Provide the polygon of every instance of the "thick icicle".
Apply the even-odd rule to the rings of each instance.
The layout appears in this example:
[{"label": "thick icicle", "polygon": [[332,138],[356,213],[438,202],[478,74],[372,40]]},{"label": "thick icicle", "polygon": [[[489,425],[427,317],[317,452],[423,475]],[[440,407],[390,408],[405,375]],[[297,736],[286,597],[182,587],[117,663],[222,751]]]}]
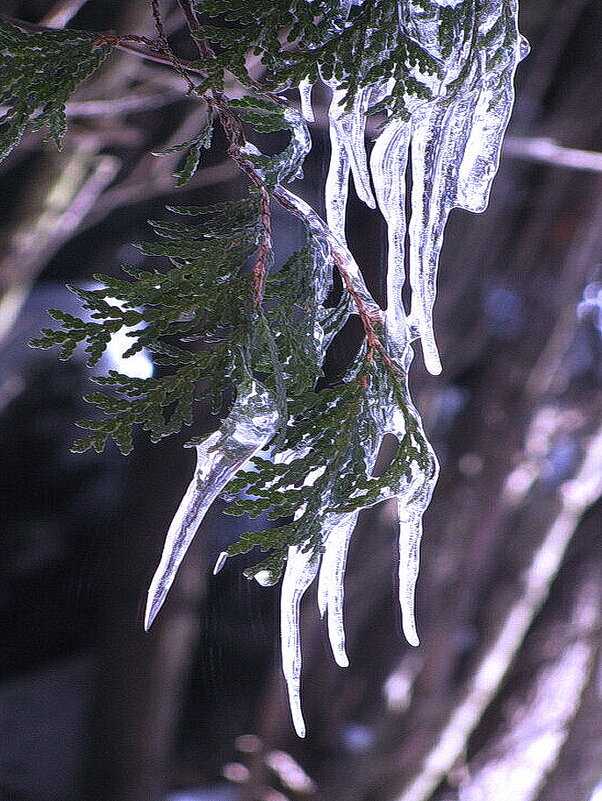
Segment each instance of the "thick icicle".
[{"label": "thick icicle", "polygon": [[317,573],[320,559],[312,550],[304,552],[301,546],[288,548],[287,561],[281,589],[281,642],[282,666],[287,686],[290,708],[295,729],[299,737],[304,737],[306,730],[301,707],[300,692],[300,683],[302,659],[301,652],[299,620],[299,607],[304,594],[313,581]]},{"label": "thick icicle", "polygon": [[346,242],[345,229],[346,211],[349,187],[349,174],[353,173],[355,187],[358,195],[368,206],[374,208],[375,203],[370,184],[365,145],[365,118],[372,89],[367,88],[360,91],[354,100],[351,111],[346,111],[343,102],[346,92],[332,87],[332,96],[328,114],[331,151],[329,168],[325,186],[326,217],[329,228],[342,243]]},{"label": "thick icicle", "polygon": [[338,665],[342,667],[347,667],[349,663],[345,647],[345,637],[343,615],[344,587],[344,579],[347,556],[350,540],[358,518],[358,511],[343,516],[337,515],[337,520],[331,528],[325,541],[318,581],[318,605],[321,616],[327,615],[329,639],[334,658]]},{"label": "thick icicle", "polygon": [[223,423],[220,429],[195,446],[197,453],[197,462],[194,474],[169,528],[159,565],[149,588],[145,617],[145,630],[149,629],[160,609],[172,584],[180,564],[197,530],[209,508],[231,478],[260,450],[266,445],[275,433],[278,415],[274,399],[258,382],[250,380],[245,388],[239,387],[237,398],[229,416]]},{"label": "thick icicle", "polygon": [[469,211],[482,212],[486,209],[493,180],[498,169],[503,139],[509,120],[514,102],[514,90],[513,85],[515,69],[520,60],[529,53],[529,45],[517,32],[518,39],[515,60],[502,73],[492,72],[480,84],[478,97],[474,105],[473,120],[459,172],[459,179],[456,205]]}]

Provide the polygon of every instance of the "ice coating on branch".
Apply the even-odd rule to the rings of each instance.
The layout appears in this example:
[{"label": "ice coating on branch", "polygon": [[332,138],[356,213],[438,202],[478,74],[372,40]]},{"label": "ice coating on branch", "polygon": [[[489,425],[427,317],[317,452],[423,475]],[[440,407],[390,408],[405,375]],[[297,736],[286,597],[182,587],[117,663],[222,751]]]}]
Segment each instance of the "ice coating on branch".
[{"label": "ice coating on branch", "polygon": [[145,616],[145,630],[149,629],[162,606],[184,556],[196,532],[209,508],[231,478],[260,450],[268,443],[275,433],[278,417],[275,401],[269,392],[256,380],[250,380],[239,386],[236,400],[229,415],[218,430],[196,445],[197,461],[193,477],[175,514],[167,534],[160,562],[149,588]]},{"label": "ice coating on branch", "polygon": [[381,316],[381,309],[372,296],[366,286],[364,278],[356,261],[344,242],[336,238],[330,228],[326,226],[310,205],[296,195],[282,186],[276,188],[276,195],[284,201],[284,205],[294,208],[305,220],[312,231],[318,238],[326,243],[331,251],[336,253],[351,283],[353,290],[368,312],[378,320]]}]

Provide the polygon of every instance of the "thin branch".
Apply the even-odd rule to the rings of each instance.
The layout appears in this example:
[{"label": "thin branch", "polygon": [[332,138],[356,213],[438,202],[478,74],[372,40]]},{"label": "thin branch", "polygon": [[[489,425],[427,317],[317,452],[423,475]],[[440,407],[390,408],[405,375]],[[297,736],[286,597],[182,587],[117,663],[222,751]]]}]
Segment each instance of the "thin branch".
[{"label": "thin branch", "polygon": [[[125,36],[120,37],[110,33],[104,34],[99,33],[97,41],[111,43],[119,50],[142,59],[174,68],[174,64],[171,58],[159,52],[151,50],[141,50],[139,45],[143,44],[150,48],[152,42],[145,37]],[[5,14],[0,14],[2,18],[24,31],[33,33],[53,30],[50,26],[20,20]],[[194,75],[205,76],[204,72],[194,66],[184,59],[178,59],[178,63],[184,72]]]},{"label": "thin branch", "polygon": [[562,146],[547,138],[509,137],[505,142],[503,148],[504,155],[527,160],[533,160],[557,166],[566,167],[578,170],[602,172],[602,153],[571,148]]},{"label": "thin branch", "polygon": [[[130,95],[109,100],[95,99],[68,102],[65,107],[65,112],[68,118],[80,118],[101,117],[110,114],[115,116],[164,107],[182,98],[181,92],[173,91],[167,91],[155,92],[151,94],[142,94]],[[8,107],[0,106],[0,117],[8,111]],[[35,119],[40,114],[34,113],[30,119]]]},{"label": "thin branch", "polygon": [[215,54],[207,40],[200,35],[200,25],[192,4],[189,0],[177,0],[178,4],[184,15],[191,34],[202,58],[215,58]]},{"label": "thin branch", "polygon": [[164,29],[162,17],[159,4],[159,0],[151,0],[151,7],[156,30],[158,35],[158,40],[160,48],[169,59],[172,66],[181,76],[187,85],[191,93],[195,92],[195,86],[175,53],[172,49]]},{"label": "thin branch", "polygon": [[256,259],[252,269],[254,301],[256,307],[260,307],[263,299],[264,287],[266,275],[268,271],[268,261],[272,252],[272,225],[271,220],[270,197],[269,192],[264,187],[260,190],[261,222],[264,234],[262,241],[259,247]]}]

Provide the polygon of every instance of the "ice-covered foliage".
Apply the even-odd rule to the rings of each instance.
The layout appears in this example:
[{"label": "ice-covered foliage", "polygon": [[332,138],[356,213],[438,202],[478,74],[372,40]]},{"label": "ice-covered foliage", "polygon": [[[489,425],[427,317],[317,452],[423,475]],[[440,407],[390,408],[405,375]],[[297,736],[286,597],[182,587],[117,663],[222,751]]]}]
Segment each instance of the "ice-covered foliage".
[{"label": "ice-covered foliage", "polygon": [[[168,258],[169,269],[146,271],[127,268],[131,281],[100,276],[107,289],[76,290],[93,317],[87,323],[55,310],[61,330],[44,330],[38,346],[59,345],[65,358],[83,341],[94,364],[114,332],[128,326],[132,354],[145,347],[164,368],[160,377],[136,379],[113,372],[96,380],[113,391],[89,396],[105,417],[78,423],[91,432],[75,445],[100,450],[110,436],[126,453],[132,446],[132,426],[139,423],[156,439],[194,424],[197,400],[207,396],[222,419],[215,433],[188,442],[197,452],[196,471],[173,520],[149,594],[146,625],[156,617],[189,544],[211,503],[222,493],[230,502],[229,513],[251,516],[266,514],[276,525],[244,534],[217,562],[259,546],[265,558],[246,573],[264,585],[276,582],[284,569],[281,598],[282,657],[295,728],[301,736],[305,731],[300,701],[301,648],[298,610],[304,593],[317,577],[319,611],[325,617],[336,663],[347,665],[343,619],[344,576],[348,546],[360,511],[388,499],[397,502],[399,523],[399,593],[405,635],[411,644],[419,644],[413,610],[423,516],[436,482],[437,463],[407,389],[413,342],[420,338],[426,367],[434,374],[442,370],[432,322],[438,260],[447,216],[454,206],[478,212],[485,209],[513,99],[513,75],[527,47],[518,32],[515,0],[270,0],[204,0],[190,26],[201,56],[192,66],[201,77],[195,91],[205,100],[207,114],[198,136],[179,146],[185,162],[177,175],[179,184],[192,176],[218,122],[226,135],[229,154],[251,181],[246,199],[207,208],[171,208],[186,220],[152,223],[161,241],[141,246],[146,254]],[[382,212],[388,227],[387,303],[382,309],[372,297],[346,241],[346,210],[351,176],[359,199]],[[312,122],[312,85],[321,81],[329,90],[330,165],[324,191],[326,220],[283,184],[298,178],[311,145],[307,124]],[[275,202],[303,222],[306,242],[284,263],[273,268],[271,205]],[[327,349],[352,314],[359,315],[365,334],[357,352],[338,378],[322,374]],[[288,145],[274,156],[261,153],[255,132],[288,131]],[[224,93],[226,69],[248,88],[248,95],[232,102]],[[387,465],[372,475],[386,436],[397,442]],[[250,53],[261,59],[265,72],[260,80],[247,74]],[[372,114],[379,131],[374,144],[366,143],[366,118]],[[300,111],[284,91],[300,89]],[[340,298],[332,292],[333,273],[340,275]],[[401,297],[409,276],[409,309]]]}]

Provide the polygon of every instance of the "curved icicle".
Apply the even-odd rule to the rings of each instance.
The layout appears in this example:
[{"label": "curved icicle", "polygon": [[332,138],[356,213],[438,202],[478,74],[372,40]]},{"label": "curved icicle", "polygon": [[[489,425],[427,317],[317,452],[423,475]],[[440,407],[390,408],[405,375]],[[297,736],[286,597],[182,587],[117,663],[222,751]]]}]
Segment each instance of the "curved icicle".
[{"label": "curved icicle", "polygon": [[305,737],[306,729],[301,707],[300,688],[301,667],[302,663],[299,620],[299,610],[302,597],[315,578],[319,567],[319,557],[311,550],[304,552],[301,545],[288,548],[287,562],[281,589],[281,641],[282,667],[287,686],[290,708],[295,729],[299,737]]},{"label": "curved icicle", "polygon": [[245,388],[240,387],[234,406],[220,429],[195,446],[197,454],[197,462],[193,477],[175,514],[168,531],[159,565],[154,575],[148,592],[144,626],[148,630],[162,606],[184,556],[197,530],[209,508],[231,478],[260,450],[270,441],[276,430],[278,414],[273,397],[257,382],[251,379]]},{"label": "curved icicle", "polygon": [[326,539],[318,580],[318,605],[321,616],[327,615],[329,639],[333,655],[337,664],[342,667],[347,667],[349,663],[345,647],[345,636],[343,614],[344,588],[344,579],[349,543],[358,518],[358,511],[338,518]]}]

